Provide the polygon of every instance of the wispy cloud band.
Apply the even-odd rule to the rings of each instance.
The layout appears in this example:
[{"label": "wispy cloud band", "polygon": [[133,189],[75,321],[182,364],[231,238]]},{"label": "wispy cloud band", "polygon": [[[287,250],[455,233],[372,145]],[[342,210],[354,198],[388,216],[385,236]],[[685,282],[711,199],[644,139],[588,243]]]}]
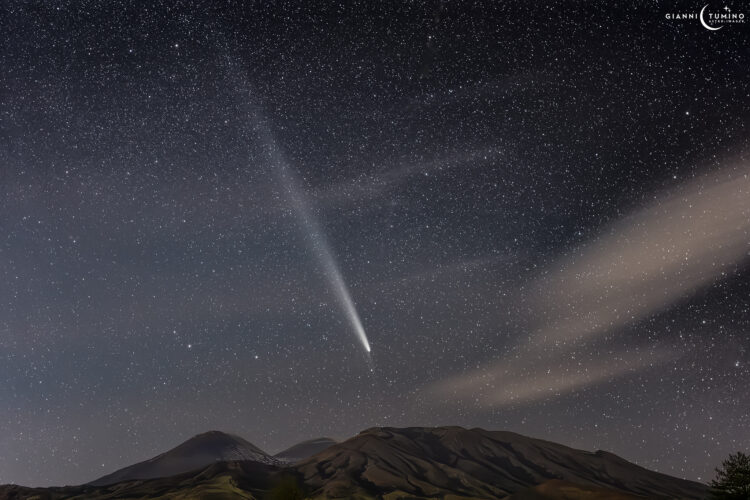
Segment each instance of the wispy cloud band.
[{"label": "wispy cloud band", "polygon": [[662,347],[638,348],[616,341],[609,355],[597,358],[575,354],[586,352],[591,343],[605,341],[625,326],[650,317],[722,277],[734,266],[741,264],[750,254],[750,169],[742,164],[687,182],[674,191],[657,195],[647,205],[614,223],[597,237],[547,267],[528,288],[524,298],[536,320],[526,343],[515,347],[512,356],[438,382],[429,387],[429,392],[440,399],[471,400],[480,404],[497,405],[528,403],[563,394],[675,360],[685,353]]}]

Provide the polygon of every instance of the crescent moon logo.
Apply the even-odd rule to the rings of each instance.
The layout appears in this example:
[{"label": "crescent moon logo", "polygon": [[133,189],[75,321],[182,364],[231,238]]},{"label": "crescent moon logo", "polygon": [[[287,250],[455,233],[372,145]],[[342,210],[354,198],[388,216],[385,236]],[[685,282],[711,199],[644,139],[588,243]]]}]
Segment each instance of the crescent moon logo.
[{"label": "crescent moon logo", "polygon": [[712,27],[707,24],[704,19],[704,13],[705,9],[709,6],[707,4],[701,9],[699,18],[701,23],[703,27],[709,30],[714,31],[721,29],[724,26],[716,27]]}]

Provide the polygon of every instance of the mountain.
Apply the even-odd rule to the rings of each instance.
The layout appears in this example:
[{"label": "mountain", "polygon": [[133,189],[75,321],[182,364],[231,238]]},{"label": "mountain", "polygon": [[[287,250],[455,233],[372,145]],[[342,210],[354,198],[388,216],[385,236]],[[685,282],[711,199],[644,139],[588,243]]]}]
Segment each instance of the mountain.
[{"label": "mountain", "polygon": [[579,485],[560,480],[553,479],[545,482],[537,486],[522,490],[508,497],[503,500],[643,500],[644,497],[625,493],[614,490]]},{"label": "mountain", "polygon": [[330,438],[322,437],[301,442],[290,447],[274,455],[274,458],[287,463],[293,463],[302,460],[318,453],[328,448],[333,445],[337,444],[337,441]]},{"label": "mountain", "polygon": [[705,497],[707,489],[705,485],[672,477],[645,469],[607,452],[587,452],[509,432],[497,432],[457,427],[431,428],[371,428],[348,440],[333,446],[293,466],[313,493],[313,498],[370,498],[380,494],[384,499],[407,498],[427,498],[452,495],[453,499],[497,499],[532,488],[553,479],[563,480],[583,488],[613,490],[623,498],[627,494],[644,496],[648,498],[673,498],[696,499]]},{"label": "mountain", "polygon": [[217,462],[201,470],[188,472],[168,477],[145,480],[132,480],[104,486],[88,485],[44,488],[29,488],[12,485],[0,486],[0,500],[95,500],[128,499],[171,500],[189,500],[200,499],[223,500],[266,500],[269,492],[274,490],[280,482],[279,472],[276,466],[249,461]]},{"label": "mountain", "polygon": [[[589,452],[513,433],[456,427],[416,428],[371,428],[341,443],[334,444],[299,462],[287,465],[268,455],[241,438],[218,432],[202,434],[155,458],[123,469],[86,485],[56,488],[26,488],[12,485],[0,486],[0,500],[43,499],[101,500],[119,498],[141,498],[169,500],[207,498],[214,500],[246,499],[255,500],[291,498],[369,500],[417,500],[421,499],[466,500],[595,500],[674,499],[696,500],[707,496],[708,486],[650,471],[607,452]],[[311,450],[316,440],[299,444],[302,450]]]},{"label": "mountain", "polygon": [[216,462],[239,461],[250,461],[273,465],[279,462],[241,437],[217,431],[210,431],[193,437],[176,447],[151,459],[123,468],[89,483],[93,486],[103,486],[136,479],[148,479],[166,477],[200,469]]}]

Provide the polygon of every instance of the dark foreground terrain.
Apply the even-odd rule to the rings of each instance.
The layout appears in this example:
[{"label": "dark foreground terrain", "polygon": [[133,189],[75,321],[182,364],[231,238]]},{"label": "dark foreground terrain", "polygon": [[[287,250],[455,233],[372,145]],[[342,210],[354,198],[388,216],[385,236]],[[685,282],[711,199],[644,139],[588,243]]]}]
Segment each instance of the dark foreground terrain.
[{"label": "dark foreground terrain", "polygon": [[707,497],[707,486],[644,469],[606,451],[588,452],[508,432],[497,432],[456,427],[433,428],[371,428],[337,445],[333,440],[313,440],[295,449],[295,456],[316,453],[295,462],[271,456],[239,437],[217,432],[202,434],[161,455],[115,472],[86,485],[49,488],[30,488],[12,485],[0,486],[0,499],[258,499],[403,499],[488,500],[493,499],[526,500],[568,499],[619,500],[642,498],[702,499]]}]

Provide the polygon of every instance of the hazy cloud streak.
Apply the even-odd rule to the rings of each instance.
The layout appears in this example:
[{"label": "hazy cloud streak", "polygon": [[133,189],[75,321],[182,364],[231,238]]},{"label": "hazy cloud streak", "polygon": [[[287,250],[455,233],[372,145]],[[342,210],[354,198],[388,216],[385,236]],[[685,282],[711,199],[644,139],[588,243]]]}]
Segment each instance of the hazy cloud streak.
[{"label": "hazy cloud streak", "polygon": [[555,396],[561,396],[568,393],[628,374],[638,373],[642,370],[679,358],[681,353],[661,348],[642,352],[635,351],[618,353],[604,359],[588,360],[583,356],[570,355],[562,356],[540,356],[528,351],[519,353],[519,357],[476,369],[469,373],[451,378],[437,384],[433,389],[442,396],[454,399],[471,399],[483,405],[501,405],[527,403]]},{"label": "hazy cloud streak", "polygon": [[561,259],[545,270],[529,288],[526,299],[535,318],[540,318],[527,343],[517,346],[514,357],[433,384],[428,391],[442,398],[471,399],[481,404],[500,405],[535,401],[565,393],[677,359],[684,353],[657,348],[637,350],[622,348],[604,359],[576,355],[592,343],[628,324],[647,318],[725,275],[730,268],[747,258],[750,252],[750,169],[737,166],[686,183],[674,192],[656,196],[650,204],[613,224],[597,238]]},{"label": "hazy cloud streak", "polygon": [[460,167],[473,166],[485,162],[497,161],[501,156],[501,152],[496,148],[485,148],[458,152],[444,157],[415,162],[405,162],[381,172],[370,175],[364,175],[353,179],[349,179],[315,191],[312,196],[327,204],[342,204],[369,201],[385,196],[416,177],[438,175],[449,170]]},{"label": "hazy cloud streak", "polygon": [[750,249],[750,172],[743,168],[706,176],[686,184],[673,194],[656,197],[650,205],[616,223],[599,238],[553,265],[532,288],[534,308],[548,318],[532,338],[532,344],[575,341],[598,335],[652,315],[665,307],[723,276],[728,269],[748,256]]}]

